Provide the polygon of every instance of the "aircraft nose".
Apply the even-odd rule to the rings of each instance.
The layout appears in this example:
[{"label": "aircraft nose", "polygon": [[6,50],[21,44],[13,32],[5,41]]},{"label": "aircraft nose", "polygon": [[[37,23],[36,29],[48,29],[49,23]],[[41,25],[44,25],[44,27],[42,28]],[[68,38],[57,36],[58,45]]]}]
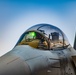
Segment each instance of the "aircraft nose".
[{"label": "aircraft nose", "polygon": [[6,55],[0,58],[0,75],[30,75],[31,72],[29,67],[27,63],[23,60],[18,57],[14,56]]}]

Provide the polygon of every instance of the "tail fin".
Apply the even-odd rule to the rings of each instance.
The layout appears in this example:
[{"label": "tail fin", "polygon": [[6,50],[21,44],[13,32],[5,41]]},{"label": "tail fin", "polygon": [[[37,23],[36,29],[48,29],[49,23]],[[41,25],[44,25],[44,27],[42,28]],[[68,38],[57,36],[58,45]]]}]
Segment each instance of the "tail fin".
[{"label": "tail fin", "polygon": [[76,51],[76,32],[75,34],[75,39],[74,44],[74,48]]}]

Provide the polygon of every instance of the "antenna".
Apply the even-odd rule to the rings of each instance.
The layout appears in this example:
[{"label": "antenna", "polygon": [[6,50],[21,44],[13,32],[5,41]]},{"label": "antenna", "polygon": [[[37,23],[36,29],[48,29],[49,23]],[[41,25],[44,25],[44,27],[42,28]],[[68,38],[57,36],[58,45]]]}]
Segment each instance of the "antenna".
[{"label": "antenna", "polygon": [[74,44],[74,48],[76,51],[76,34],[75,32],[75,37]]}]

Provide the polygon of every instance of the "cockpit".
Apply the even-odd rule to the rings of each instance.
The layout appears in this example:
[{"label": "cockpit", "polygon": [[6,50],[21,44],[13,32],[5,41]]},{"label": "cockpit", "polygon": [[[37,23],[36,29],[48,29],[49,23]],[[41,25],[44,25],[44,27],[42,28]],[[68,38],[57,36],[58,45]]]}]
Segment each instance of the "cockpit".
[{"label": "cockpit", "polygon": [[21,37],[20,38],[20,39],[17,44],[18,45],[28,45],[34,48],[44,50],[51,50],[62,49],[67,48],[69,44],[66,37],[62,31],[58,28],[52,25],[46,24],[39,24],[37,25],[30,27],[32,28],[27,29],[25,33],[23,33]]}]

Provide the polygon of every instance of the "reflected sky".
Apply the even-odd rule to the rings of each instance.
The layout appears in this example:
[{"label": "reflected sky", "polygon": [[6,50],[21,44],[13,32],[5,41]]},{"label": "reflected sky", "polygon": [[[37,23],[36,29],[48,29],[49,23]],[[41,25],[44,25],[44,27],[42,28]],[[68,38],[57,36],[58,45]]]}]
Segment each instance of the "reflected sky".
[{"label": "reflected sky", "polygon": [[0,2],[0,56],[11,50],[15,45],[19,38],[22,33],[31,26],[41,23],[46,23],[51,24],[58,27],[59,28],[65,33],[71,45],[73,46],[74,38],[75,34],[76,20],[75,22],[76,18],[76,1],[74,0],[4,0],[6,1],[2,0]]}]

